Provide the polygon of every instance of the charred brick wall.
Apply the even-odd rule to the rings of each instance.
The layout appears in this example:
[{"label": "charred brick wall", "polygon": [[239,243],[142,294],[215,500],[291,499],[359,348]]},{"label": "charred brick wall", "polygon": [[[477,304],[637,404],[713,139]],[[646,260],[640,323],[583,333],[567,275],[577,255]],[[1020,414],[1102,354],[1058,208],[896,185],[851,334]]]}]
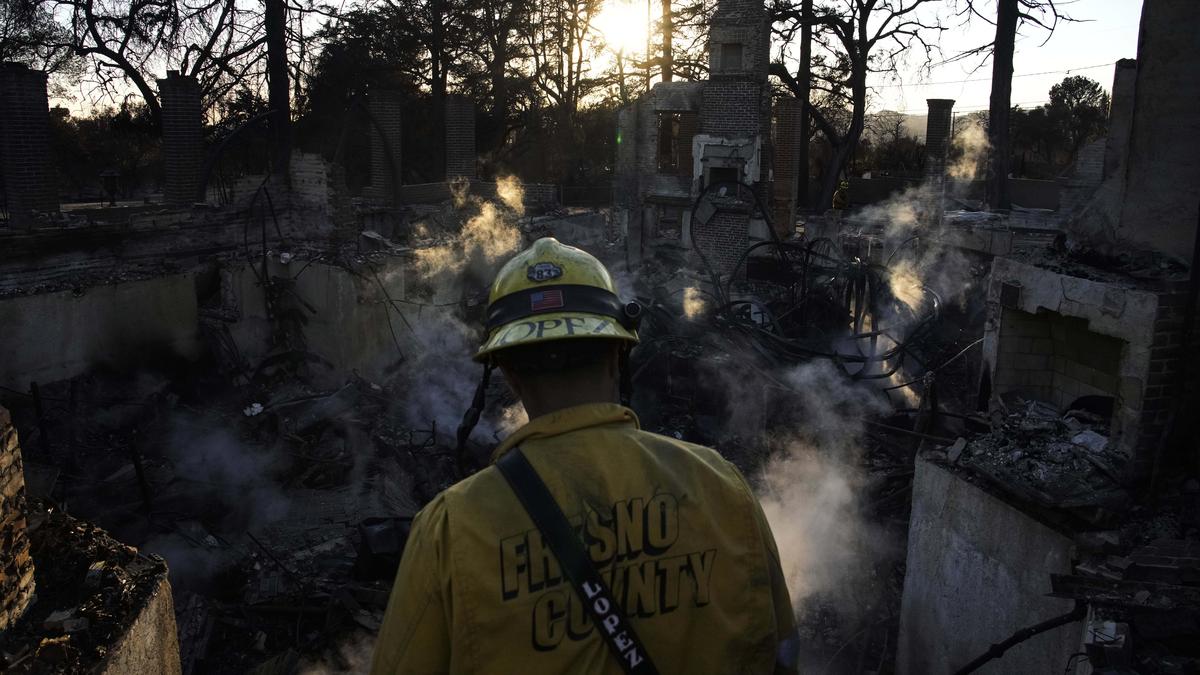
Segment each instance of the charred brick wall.
[{"label": "charred brick wall", "polygon": [[[1185,377],[1181,378],[1181,370],[1189,367],[1184,358],[1197,353],[1200,334],[1193,325],[1191,334],[1192,344],[1185,350],[1182,343],[1185,338],[1184,324],[1187,313],[1187,292],[1180,288],[1176,291],[1160,294],[1154,324],[1154,338],[1150,348],[1149,372],[1146,378],[1142,401],[1140,433],[1138,439],[1138,457],[1148,457],[1156,450],[1173,409],[1181,397],[1190,401],[1195,395],[1195,383]],[[1179,419],[1177,424],[1189,424],[1187,419]],[[1179,387],[1184,382],[1184,391]],[[1180,411],[1188,409],[1184,405]]]},{"label": "charred brick wall", "polygon": [[3,63],[0,67],[0,174],[11,225],[15,227],[30,227],[37,221],[36,212],[52,212],[58,209],[57,195],[50,163],[49,130],[49,116],[45,73],[32,70],[21,64]]},{"label": "charred brick wall", "polygon": [[[765,169],[772,165],[770,130],[771,102],[767,76],[769,64],[770,22],[763,0],[719,0],[710,25],[709,56],[709,81],[704,84],[701,99],[699,133],[732,138],[758,139],[760,153],[759,182],[753,187],[770,209],[769,183]],[[720,211],[700,226],[694,225],[697,244],[713,265],[725,270],[731,269],[746,247],[749,239],[750,217],[749,211],[736,208]]]},{"label": "charred brick wall", "polygon": [[999,357],[996,365],[995,384],[1000,390],[1021,389],[1065,412],[1076,399],[1085,396],[1117,397],[1119,392],[1119,367],[1125,343],[1115,338],[1090,331],[1085,320],[1052,312],[1035,315],[1005,308],[1002,313],[999,340]]},{"label": "charred brick wall", "polygon": [[1133,116],[1137,69],[1137,61],[1133,59],[1120,59],[1115,64],[1108,124],[1109,129],[1106,141],[1104,164],[1104,178],[1115,176],[1125,162]]},{"label": "charred brick wall", "polygon": [[1141,247],[1191,262],[1197,233],[1197,205],[1200,201],[1200,118],[1195,102],[1200,99],[1200,79],[1195,75],[1200,62],[1200,2],[1143,2],[1139,35],[1133,111],[1127,148],[1127,162],[1121,172],[1126,176],[1118,236]]},{"label": "charred brick wall", "polygon": [[23,469],[16,430],[12,425],[9,412],[0,406],[0,548],[4,553],[0,567],[0,633],[5,630],[22,616],[32,599],[34,592],[34,572],[26,530],[26,500]]},{"label": "charred brick wall", "polygon": [[755,82],[732,80],[710,81],[704,88],[700,129],[702,133],[719,135],[740,136],[751,136],[759,134],[762,130],[763,113],[761,99],[765,91],[766,85]]},{"label": "charred brick wall", "polygon": [[382,89],[371,91],[368,102],[368,107],[372,120],[370,138],[370,185],[368,191],[368,197],[384,198],[393,194],[399,182],[398,178],[401,174],[402,112],[402,100],[399,92]]},{"label": "charred brick wall", "polygon": [[172,205],[190,205],[196,201],[203,161],[202,114],[200,87],[195,77],[183,75],[176,71],[168,71],[167,77],[158,81],[162,110],[162,153],[164,173],[163,197],[165,202]]},{"label": "charred brick wall", "polygon": [[694,230],[696,244],[709,264],[720,271],[727,272],[733,269],[741,255],[748,245],[748,213],[740,211],[717,211],[707,222],[700,224],[693,222],[691,226]]},{"label": "charred brick wall", "polygon": [[476,173],[475,107],[473,102],[463,97],[451,96],[446,101],[445,139],[446,173],[447,178],[461,177],[474,178]]},{"label": "charred brick wall", "polygon": [[955,100],[950,99],[927,99],[928,109],[926,140],[926,150],[925,177],[927,181],[935,182],[940,185],[945,179],[948,151],[950,146],[952,133],[952,111]]}]

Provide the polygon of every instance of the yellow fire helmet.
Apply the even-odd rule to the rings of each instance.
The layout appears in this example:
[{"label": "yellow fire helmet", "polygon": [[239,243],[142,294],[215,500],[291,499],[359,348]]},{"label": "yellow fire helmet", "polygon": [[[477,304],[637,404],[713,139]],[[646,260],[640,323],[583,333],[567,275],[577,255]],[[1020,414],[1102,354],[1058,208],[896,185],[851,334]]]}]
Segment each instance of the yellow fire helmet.
[{"label": "yellow fire helmet", "polygon": [[607,338],[624,340],[634,344],[638,341],[637,328],[641,307],[635,303],[624,303],[618,298],[611,276],[601,262],[583,250],[563,244],[550,236],[536,240],[528,249],[517,254],[502,267],[491,287],[486,319],[487,338],[474,357],[477,362],[487,362],[494,352],[514,346],[574,338]]}]

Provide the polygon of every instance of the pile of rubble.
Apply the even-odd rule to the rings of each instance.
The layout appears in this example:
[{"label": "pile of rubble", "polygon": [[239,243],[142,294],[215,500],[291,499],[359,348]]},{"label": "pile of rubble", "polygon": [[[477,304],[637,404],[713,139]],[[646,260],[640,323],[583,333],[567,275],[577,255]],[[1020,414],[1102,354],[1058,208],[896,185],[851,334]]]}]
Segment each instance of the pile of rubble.
[{"label": "pile of rubble", "polygon": [[950,461],[970,469],[1025,501],[1042,507],[1067,509],[1090,520],[1115,512],[1128,502],[1129,496],[1123,485],[1127,458],[1109,444],[1108,421],[1103,414],[1081,409],[1068,411],[1064,414],[1046,403],[1013,394],[1002,397],[999,410],[992,416],[992,430],[951,446],[947,454]]},{"label": "pile of rubble", "polygon": [[106,659],[166,576],[166,563],[159,557],[141,555],[133,548],[116,541],[94,525],[74,519],[56,509],[34,505],[29,520],[28,530],[37,583],[37,597],[22,619],[0,636],[0,670],[8,674],[90,672]]}]

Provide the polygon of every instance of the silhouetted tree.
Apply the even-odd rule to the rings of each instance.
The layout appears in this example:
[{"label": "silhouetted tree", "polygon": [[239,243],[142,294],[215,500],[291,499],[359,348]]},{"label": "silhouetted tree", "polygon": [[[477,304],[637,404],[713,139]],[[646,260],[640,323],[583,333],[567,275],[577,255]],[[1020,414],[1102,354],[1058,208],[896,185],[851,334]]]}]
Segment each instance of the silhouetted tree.
[{"label": "silhouetted tree", "polygon": [[995,20],[979,10],[980,0],[962,0],[964,4],[960,13],[968,18],[975,17],[995,26],[995,35],[991,42],[971,49],[957,56],[954,60],[981,55],[992,57],[992,80],[989,107],[989,143],[992,149],[990,160],[987,191],[989,204],[992,208],[1011,209],[1011,199],[1008,186],[1011,151],[1010,135],[1011,85],[1016,36],[1022,26],[1036,26],[1046,31],[1047,42],[1060,21],[1072,21],[1072,18],[1060,12],[1058,5],[1066,4],[1059,0],[996,0]]},{"label": "silhouetted tree", "polygon": [[[895,72],[901,60],[913,52],[928,65],[941,32],[945,30],[937,16],[926,11],[936,9],[937,0],[827,0],[813,8],[812,17],[807,19],[798,3],[773,7],[773,19],[777,22],[789,23],[812,21],[816,46],[832,57],[824,68],[813,65],[813,76],[819,82],[811,88],[818,91],[825,88],[831,95],[843,87],[848,93],[849,124],[838,126],[817,106],[810,107],[811,119],[832,146],[831,161],[822,178],[822,189],[816,207],[828,208],[840,177],[862,136],[867,104],[867,78],[869,73],[883,71]],[[772,64],[771,73],[779,77],[786,87],[799,95],[804,86],[782,60]]]},{"label": "silhouetted tree", "polygon": [[1054,124],[1069,142],[1070,153],[1073,159],[1083,145],[1104,135],[1106,131],[1110,97],[1099,83],[1084,76],[1069,76],[1050,88],[1049,95],[1048,113]]}]

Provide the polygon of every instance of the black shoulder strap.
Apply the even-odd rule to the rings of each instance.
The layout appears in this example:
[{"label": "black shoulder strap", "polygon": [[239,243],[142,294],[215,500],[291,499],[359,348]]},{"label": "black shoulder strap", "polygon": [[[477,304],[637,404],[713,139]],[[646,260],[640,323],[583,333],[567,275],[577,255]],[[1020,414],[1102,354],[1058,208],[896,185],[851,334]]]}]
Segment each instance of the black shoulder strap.
[{"label": "black shoulder strap", "polygon": [[519,448],[513,448],[499,459],[497,466],[532,519],[558,560],[592,618],[599,632],[626,673],[640,675],[657,675],[658,671],[622,609],[615,601],[560,507],[556,503],[545,484]]}]

